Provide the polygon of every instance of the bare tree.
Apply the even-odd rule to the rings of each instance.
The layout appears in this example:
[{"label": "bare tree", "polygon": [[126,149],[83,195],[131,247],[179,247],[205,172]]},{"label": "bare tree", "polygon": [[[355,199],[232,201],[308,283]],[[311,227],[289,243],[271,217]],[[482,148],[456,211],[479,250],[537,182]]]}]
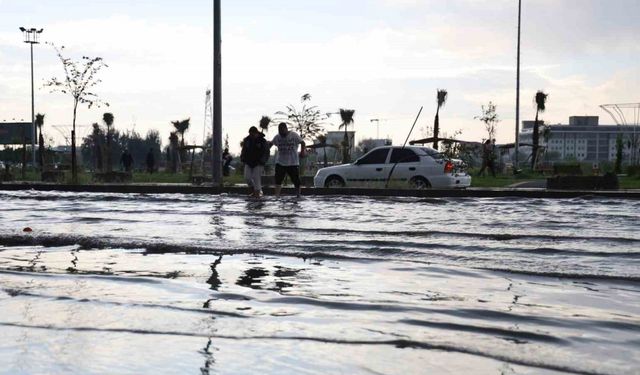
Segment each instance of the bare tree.
[{"label": "bare tree", "polygon": [[59,48],[52,44],[63,66],[65,76],[63,80],[54,77],[45,83],[45,87],[50,87],[50,92],[58,92],[70,95],[73,99],[73,117],[71,137],[72,178],[74,183],[77,183],[76,131],[76,125],[77,109],[80,104],[86,104],[88,108],[95,106],[99,107],[102,104],[108,106],[109,104],[101,100],[93,90],[98,84],[102,82],[97,76],[102,68],[109,67],[103,61],[101,57],[92,57],[83,56],[81,61],[75,61],[69,58],[63,56],[64,45]]},{"label": "bare tree", "polygon": [[304,94],[301,98],[302,107],[299,109],[292,105],[288,105],[285,111],[280,111],[276,112],[276,116],[280,116],[275,122],[284,122],[294,128],[304,140],[312,142],[318,135],[322,133],[324,121],[327,119],[327,115],[321,112],[318,107],[309,105],[311,98],[311,94]]},{"label": "bare tree", "polygon": [[495,139],[496,129],[497,125],[500,121],[499,117],[496,111],[497,106],[490,101],[487,106],[482,105],[482,115],[474,117],[484,123],[485,129],[488,135],[488,139],[491,140]]}]

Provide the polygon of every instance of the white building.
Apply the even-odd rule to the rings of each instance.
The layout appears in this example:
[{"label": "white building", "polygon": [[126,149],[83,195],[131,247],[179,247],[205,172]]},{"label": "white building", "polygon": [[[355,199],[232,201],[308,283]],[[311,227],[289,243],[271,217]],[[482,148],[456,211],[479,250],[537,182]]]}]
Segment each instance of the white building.
[{"label": "white building", "polygon": [[[616,142],[618,135],[622,135],[623,143],[623,162],[628,163],[638,157],[638,150],[637,141],[640,137],[640,129],[636,126],[600,125],[598,116],[571,116],[568,125],[549,125],[548,142],[545,139],[541,125],[539,141],[541,146],[547,146],[546,150],[549,156],[559,160],[571,159],[587,162],[614,162],[616,158]],[[532,143],[532,138],[534,121],[523,121],[520,136],[520,143]],[[530,148],[526,152],[531,153]]]}]

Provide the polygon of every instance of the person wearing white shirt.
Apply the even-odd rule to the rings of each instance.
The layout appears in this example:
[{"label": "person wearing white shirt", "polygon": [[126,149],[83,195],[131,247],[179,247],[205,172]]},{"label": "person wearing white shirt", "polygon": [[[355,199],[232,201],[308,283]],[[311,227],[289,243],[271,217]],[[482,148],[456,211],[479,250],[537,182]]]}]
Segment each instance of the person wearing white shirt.
[{"label": "person wearing white shirt", "polygon": [[[296,189],[297,196],[299,197],[301,193],[301,187],[299,165],[299,158],[304,157],[305,147],[305,142],[296,132],[288,131],[287,124],[283,122],[278,125],[278,134],[274,136],[270,146],[274,145],[278,148],[278,152],[275,163],[275,195],[279,197],[285,176],[288,175]],[[299,154],[298,152],[298,146],[302,146]]]}]

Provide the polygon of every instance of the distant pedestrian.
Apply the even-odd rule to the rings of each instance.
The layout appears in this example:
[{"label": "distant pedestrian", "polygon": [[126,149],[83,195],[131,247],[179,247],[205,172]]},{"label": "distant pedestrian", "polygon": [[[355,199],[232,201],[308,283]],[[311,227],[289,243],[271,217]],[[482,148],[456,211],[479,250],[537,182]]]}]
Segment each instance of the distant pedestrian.
[{"label": "distant pedestrian", "polygon": [[[286,123],[280,123],[278,127],[278,133],[273,139],[269,146],[274,145],[278,148],[278,153],[276,158],[275,177],[275,195],[279,197],[285,176],[285,174],[289,176],[296,189],[296,195],[299,197],[301,193],[301,185],[299,171],[299,157],[304,157],[305,147],[305,143],[301,137],[297,133],[288,130]],[[298,154],[298,146],[301,146],[300,154]]]},{"label": "distant pedestrian", "polygon": [[483,176],[485,169],[488,168],[491,173],[493,177],[496,177],[495,170],[495,151],[494,153],[495,144],[488,138],[484,143],[482,147],[482,166],[477,176]]},{"label": "distant pedestrian", "polygon": [[150,175],[151,174],[154,172],[155,166],[155,159],[153,149],[152,147],[147,154],[146,157],[146,163],[147,171]]},{"label": "distant pedestrian", "polygon": [[133,163],[133,158],[131,154],[129,153],[128,149],[125,149],[122,154],[120,162],[125,172],[131,172],[132,167]]},{"label": "distant pedestrian", "polygon": [[249,187],[251,196],[258,198],[262,195],[261,180],[265,165],[269,157],[269,148],[266,140],[264,134],[260,132],[254,125],[249,130],[249,134],[242,142],[241,160],[244,164],[244,177]]},{"label": "distant pedestrian", "polygon": [[229,152],[228,148],[225,148],[222,155],[223,167],[223,176],[229,176],[230,174],[230,165],[233,159],[230,153]]}]

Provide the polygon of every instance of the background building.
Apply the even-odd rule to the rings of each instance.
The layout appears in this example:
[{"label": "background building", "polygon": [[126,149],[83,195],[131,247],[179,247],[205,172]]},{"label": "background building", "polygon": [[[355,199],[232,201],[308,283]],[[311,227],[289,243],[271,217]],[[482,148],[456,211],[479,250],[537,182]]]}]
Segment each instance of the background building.
[{"label": "background building", "polygon": [[[570,116],[568,125],[548,125],[540,127],[540,146],[546,146],[547,158],[551,160],[573,160],[598,163],[603,162],[614,162],[616,158],[616,142],[618,135],[622,135],[623,145],[623,162],[633,164],[638,161],[638,141],[640,137],[640,131],[637,126],[626,125],[600,125],[598,116]],[[532,143],[533,125],[534,121],[523,121],[520,136],[520,143]],[[523,147],[522,150],[530,155],[531,147]]]}]

